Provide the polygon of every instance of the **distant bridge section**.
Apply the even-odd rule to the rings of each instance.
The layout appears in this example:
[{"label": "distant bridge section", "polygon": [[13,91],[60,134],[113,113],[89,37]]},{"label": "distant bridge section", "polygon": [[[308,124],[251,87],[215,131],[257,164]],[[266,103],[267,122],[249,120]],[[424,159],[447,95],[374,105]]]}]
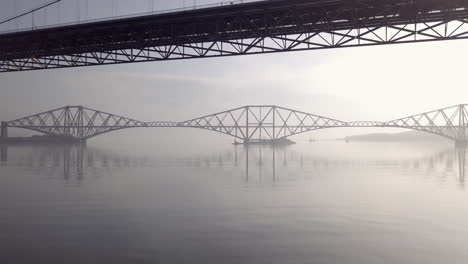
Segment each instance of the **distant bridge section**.
[{"label": "distant bridge section", "polygon": [[23,128],[43,133],[47,135],[60,137],[71,138],[81,140],[86,140],[95,136],[113,131],[127,128],[146,127],[146,123],[132,119],[80,106],[67,106],[52,110],[29,116],[4,123],[4,125],[8,127]]},{"label": "distant bridge section", "polygon": [[468,105],[463,104],[385,122],[367,121],[348,122],[273,105],[249,105],[180,122],[165,121],[149,122],[144,122],[80,106],[68,106],[7,122],[1,122],[1,137],[8,137],[7,127],[22,128],[32,130],[53,136],[70,138],[82,141],[106,133],[122,129],[133,128],[192,128],[208,130],[228,135],[247,143],[252,143],[262,141],[274,141],[284,139],[291,136],[321,129],[334,128],[370,127],[387,128],[397,128],[410,129],[434,134],[454,141],[460,145],[466,146],[467,141],[468,115]]},{"label": "distant bridge section", "polygon": [[459,39],[468,38],[468,0],[270,0],[184,11],[55,27],[0,35],[0,72],[33,70],[113,64],[215,57],[348,47]]}]

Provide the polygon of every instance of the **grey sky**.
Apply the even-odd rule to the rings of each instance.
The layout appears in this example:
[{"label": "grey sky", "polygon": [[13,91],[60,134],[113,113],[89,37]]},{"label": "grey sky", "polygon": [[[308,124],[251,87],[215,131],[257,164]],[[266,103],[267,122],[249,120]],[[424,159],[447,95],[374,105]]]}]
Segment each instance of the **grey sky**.
[{"label": "grey sky", "polygon": [[[468,102],[468,93],[466,88],[464,63],[468,58],[465,51],[468,41],[449,41],[443,42],[300,52],[264,55],[134,64],[43,71],[0,74],[0,120],[7,120],[69,104],[79,104],[146,121],[155,120],[183,120],[247,104],[275,104],[345,120],[375,120],[384,121],[456,104]],[[181,1],[160,1],[155,5],[164,9],[181,6]],[[142,7],[148,0],[135,1],[119,1],[119,11],[130,2],[141,2]],[[41,1],[19,0],[24,6]],[[3,5],[11,6],[12,0],[0,0]],[[4,8],[0,8],[2,17],[8,17]],[[91,7],[93,1],[102,3],[106,0],[88,0]],[[64,4],[72,4],[77,0],[64,0]],[[217,2],[198,0],[198,4]]]},{"label": "grey sky", "polygon": [[[221,1],[222,0],[62,0],[60,2],[38,11],[33,16],[29,15],[0,26],[0,31],[5,30],[14,30],[17,28],[27,28],[66,23],[106,18],[116,16],[122,16],[152,12],[166,12],[170,10],[183,8],[187,9],[198,8],[208,5],[219,4],[230,2],[241,2],[242,0]],[[13,14],[17,14],[37,8],[47,3],[53,2],[53,0],[0,0],[1,5],[0,18],[9,18]],[[250,1],[259,1],[257,0],[243,0],[245,2]]]}]

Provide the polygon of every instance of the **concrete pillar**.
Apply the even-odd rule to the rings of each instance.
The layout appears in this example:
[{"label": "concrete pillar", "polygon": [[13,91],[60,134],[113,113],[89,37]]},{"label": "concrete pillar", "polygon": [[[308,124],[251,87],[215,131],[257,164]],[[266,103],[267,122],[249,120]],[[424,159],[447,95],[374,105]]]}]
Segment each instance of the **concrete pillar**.
[{"label": "concrete pillar", "polygon": [[1,138],[7,138],[8,136],[8,123],[3,121],[1,123]]}]

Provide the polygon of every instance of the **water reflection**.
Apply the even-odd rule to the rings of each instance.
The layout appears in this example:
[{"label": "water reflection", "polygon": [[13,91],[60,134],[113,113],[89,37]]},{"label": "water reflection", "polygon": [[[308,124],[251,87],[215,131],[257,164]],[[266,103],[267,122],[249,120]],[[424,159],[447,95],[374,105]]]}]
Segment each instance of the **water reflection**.
[{"label": "water reflection", "polygon": [[458,155],[458,164],[460,183],[462,185],[464,185],[465,181],[465,176],[466,156],[466,149],[458,149],[457,153]]},{"label": "water reflection", "polygon": [[[425,175],[435,174],[445,176],[451,174],[457,175],[460,186],[464,186],[465,180],[466,156],[466,149],[450,149],[445,151],[439,152],[427,157],[421,157],[417,159],[395,160],[335,160],[331,159],[314,157],[306,153],[290,152],[286,149],[280,149],[261,147],[254,148],[250,147],[244,147],[244,152],[246,181],[252,180],[252,171],[257,170],[251,166],[252,161],[258,168],[257,176],[261,183],[265,175],[264,169],[271,169],[269,173],[273,182],[278,180],[277,175],[277,154],[279,154],[280,163],[280,167],[290,169],[298,169],[303,172],[311,168],[314,173],[318,174],[320,170],[360,168],[369,168],[373,167],[384,168],[389,168],[398,167],[404,169],[409,174],[415,174],[419,171],[423,171]],[[265,161],[265,153],[271,153],[271,160]],[[455,172],[455,164],[459,166],[456,174]],[[281,176],[287,176],[284,172]],[[236,158],[238,154],[236,150]]]},{"label": "water reflection", "polygon": [[0,161],[2,162],[6,162],[8,159],[8,146],[6,145],[0,145]]},{"label": "water reflection", "polygon": [[29,146],[0,146],[1,161],[0,166],[21,167],[34,169],[38,174],[61,177],[66,181],[75,180],[79,183],[85,179],[86,175],[98,177],[111,174],[110,169],[178,167],[204,169],[213,169],[221,168],[225,171],[233,170],[235,174],[241,174],[246,182],[270,180],[274,182],[289,177],[292,171],[307,172],[312,171],[318,175],[320,170],[376,167],[381,168],[398,168],[413,174],[422,172],[426,175],[434,174],[443,177],[450,175],[456,175],[461,186],[465,184],[466,154],[466,149],[451,149],[415,159],[393,160],[346,159],[338,160],[324,157],[320,157],[308,152],[301,152],[285,147],[259,146],[233,146],[233,149],[218,153],[167,157],[154,157],[150,155],[136,155],[106,151],[81,144],[73,145]]},{"label": "water reflection", "polygon": [[80,181],[83,180],[84,157],[84,150],[87,146],[84,144],[78,144],[74,145],[68,145],[64,146],[63,151],[63,159],[64,179],[66,180],[70,179],[71,174],[71,170],[76,169],[76,179]]}]

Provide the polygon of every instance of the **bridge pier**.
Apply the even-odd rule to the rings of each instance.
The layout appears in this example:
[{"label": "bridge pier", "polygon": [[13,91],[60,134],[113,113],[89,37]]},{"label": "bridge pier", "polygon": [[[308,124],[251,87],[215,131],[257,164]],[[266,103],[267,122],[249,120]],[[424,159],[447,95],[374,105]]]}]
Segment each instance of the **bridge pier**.
[{"label": "bridge pier", "polygon": [[8,136],[8,123],[3,121],[1,123],[1,138],[7,138]]}]

